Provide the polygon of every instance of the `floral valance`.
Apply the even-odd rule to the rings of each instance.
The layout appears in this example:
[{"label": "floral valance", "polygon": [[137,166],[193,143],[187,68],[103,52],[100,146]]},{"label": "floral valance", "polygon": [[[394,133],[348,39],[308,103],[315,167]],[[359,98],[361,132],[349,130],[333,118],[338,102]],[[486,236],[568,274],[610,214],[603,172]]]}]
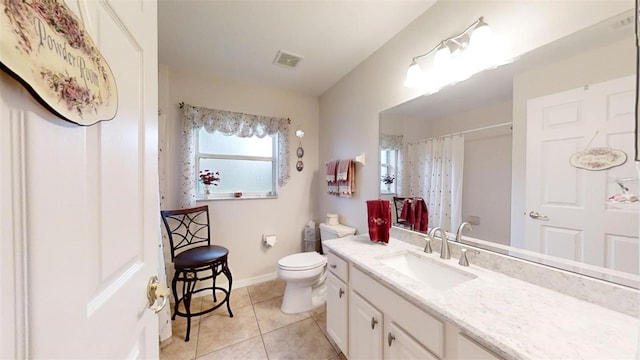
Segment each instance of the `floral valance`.
[{"label": "floral valance", "polygon": [[380,134],[380,150],[401,150],[403,146],[403,135],[398,135]]},{"label": "floral valance", "polygon": [[181,184],[182,192],[180,201],[182,206],[190,206],[195,204],[195,192],[193,184],[195,180],[195,144],[194,140],[195,130],[204,127],[206,131],[212,133],[217,131],[227,135],[234,135],[240,137],[251,137],[255,136],[262,138],[268,135],[278,135],[278,182],[280,186],[285,185],[289,178],[289,119],[283,118],[269,117],[193,106],[181,103],[183,114],[182,130],[183,134],[183,184]]},{"label": "floral valance", "polygon": [[240,137],[250,137],[255,136],[262,138],[267,135],[282,134],[288,134],[289,123],[288,119],[241,113],[193,106],[184,104],[183,109],[185,119],[192,121],[196,129],[203,127],[210,133],[217,131],[227,135],[234,135]]}]

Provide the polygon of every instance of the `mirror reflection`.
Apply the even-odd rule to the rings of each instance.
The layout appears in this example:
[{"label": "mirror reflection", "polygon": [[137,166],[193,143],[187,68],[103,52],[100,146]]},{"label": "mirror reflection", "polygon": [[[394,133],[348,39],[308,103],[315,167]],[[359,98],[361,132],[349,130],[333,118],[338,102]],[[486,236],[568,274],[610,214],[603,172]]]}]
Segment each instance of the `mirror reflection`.
[{"label": "mirror reflection", "polygon": [[395,226],[423,232],[427,230],[424,226],[416,227],[412,203],[423,198],[428,208],[428,228],[441,227],[454,234],[462,222],[469,222],[472,230],[465,229],[465,241],[480,244],[484,247],[636,287],[638,276],[638,175],[633,161],[635,137],[635,64],[634,11],[629,11],[524,55],[510,64],[477,74],[467,80],[384,111],[380,116],[380,192],[382,197],[393,201]]}]

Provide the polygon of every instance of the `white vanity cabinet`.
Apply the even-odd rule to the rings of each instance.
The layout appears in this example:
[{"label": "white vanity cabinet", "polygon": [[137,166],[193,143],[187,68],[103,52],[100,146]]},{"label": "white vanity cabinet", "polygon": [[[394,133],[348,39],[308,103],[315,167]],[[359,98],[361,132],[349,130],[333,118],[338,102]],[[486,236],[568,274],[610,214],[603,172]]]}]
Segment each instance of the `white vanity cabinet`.
[{"label": "white vanity cabinet", "polygon": [[455,358],[462,360],[497,360],[502,359],[491,352],[467,337],[467,336],[459,332],[455,336]]},{"label": "white vanity cabinet", "polygon": [[358,294],[351,290],[349,298],[349,360],[374,360],[383,358],[383,314]]},{"label": "white vanity cabinet", "polygon": [[[353,345],[350,359],[441,359],[444,354],[444,335],[445,327],[444,323],[428,314],[402,298],[358,269],[352,266],[350,270],[350,288],[353,305],[350,305],[350,313],[349,336]],[[382,321],[378,321],[377,327],[381,323],[382,327],[371,329],[371,317],[381,317]],[[364,341],[372,341],[369,345],[372,349],[362,350],[366,345],[359,344]],[[382,347],[378,346],[380,340],[382,340]],[[354,309],[359,314],[353,314]]]},{"label": "white vanity cabinet", "polygon": [[451,359],[498,360],[500,358],[466,336],[456,327],[437,318],[417,307],[351,264],[349,272],[350,276],[349,287],[349,359],[424,359],[428,360]]},{"label": "white vanity cabinet", "polygon": [[348,299],[349,293],[347,285],[348,279],[348,264],[347,262],[331,253],[327,253],[327,265],[329,270],[326,281],[327,287],[327,322],[326,324],[327,332],[334,342],[347,357],[348,355]]}]

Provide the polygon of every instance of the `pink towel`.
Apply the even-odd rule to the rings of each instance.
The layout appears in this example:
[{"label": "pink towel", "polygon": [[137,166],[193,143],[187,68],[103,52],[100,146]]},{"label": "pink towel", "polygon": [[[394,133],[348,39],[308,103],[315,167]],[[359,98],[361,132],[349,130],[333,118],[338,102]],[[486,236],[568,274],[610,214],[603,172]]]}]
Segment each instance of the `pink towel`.
[{"label": "pink towel", "polygon": [[337,176],[338,188],[338,192],[340,197],[352,197],[355,190],[355,162],[352,160],[340,160],[339,162]]},{"label": "pink towel", "polygon": [[388,243],[390,235],[389,231],[392,221],[390,201],[386,200],[371,200],[367,201],[366,200],[368,216],[368,225],[370,241]]},{"label": "pink towel", "polygon": [[338,161],[329,161],[327,164],[327,168],[326,179],[328,187],[328,193],[330,194],[337,195],[339,194],[338,189],[338,184],[336,176],[337,167],[338,165]]},{"label": "pink towel", "polygon": [[349,171],[349,167],[350,167],[352,161],[350,160],[339,160],[338,163],[336,175],[336,180],[339,181],[344,181],[348,180]]}]

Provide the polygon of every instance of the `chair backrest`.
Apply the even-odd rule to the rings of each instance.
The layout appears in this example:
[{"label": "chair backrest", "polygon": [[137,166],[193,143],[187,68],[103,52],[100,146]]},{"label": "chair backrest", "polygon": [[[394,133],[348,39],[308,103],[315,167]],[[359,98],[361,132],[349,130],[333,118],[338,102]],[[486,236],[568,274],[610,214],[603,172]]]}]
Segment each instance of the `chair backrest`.
[{"label": "chair backrest", "polygon": [[172,260],[181,252],[197,246],[206,246],[210,245],[210,234],[208,205],[199,207],[176,210],[167,210],[161,211],[161,216],[170,241],[171,255]]},{"label": "chair backrest", "polygon": [[393,196],[393,201],[395,209],[396,218],[396,222],[401,223],[406,221],[401,216],[402,209],[406,198],[404,197],[397,197]]}]

